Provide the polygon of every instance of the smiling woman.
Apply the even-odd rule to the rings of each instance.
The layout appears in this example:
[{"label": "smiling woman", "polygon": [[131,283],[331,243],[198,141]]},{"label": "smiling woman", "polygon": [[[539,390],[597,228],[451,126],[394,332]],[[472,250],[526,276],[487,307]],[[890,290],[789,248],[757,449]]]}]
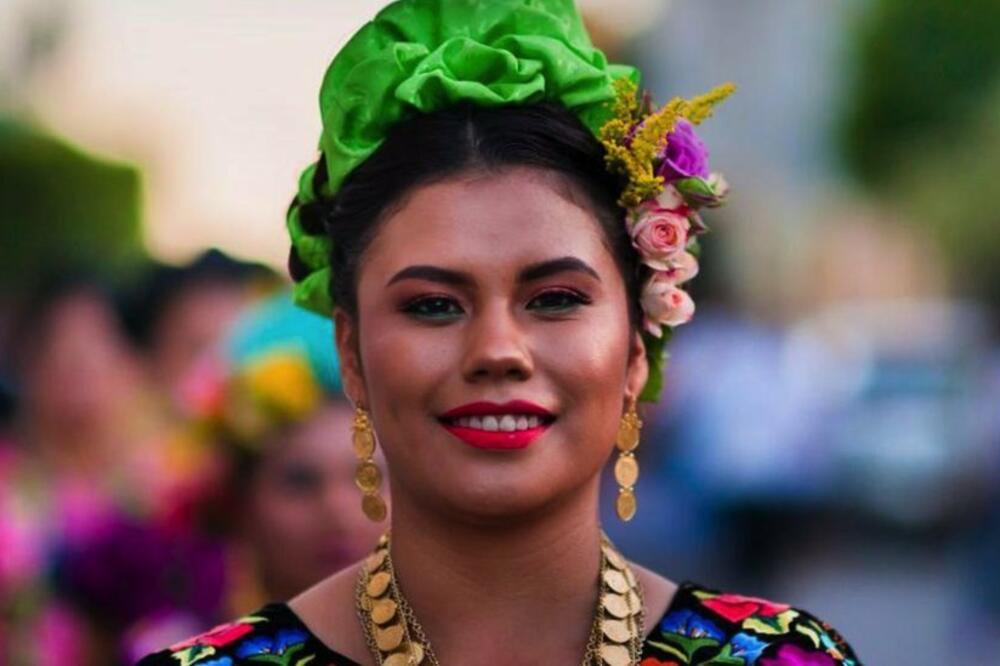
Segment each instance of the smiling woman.
[{"label": "smiling woman", "polygon": [[[376,440],[384,450],[393,500],[391,529],[368,558],[292,599],[177,646],[144,663],[231,664],[267,656],[285,663],[384,664],[763,664],[859,664],[837,633],[803,611],[759,599],[720,594],[690,583],[679,584],[627,561],[603,534],[597,512],[601,470],[617,445],[618,514],[627,521],[635,513],[636,450],[641,426],[635,403],[657,395],[661,350],[671,328],[690,319],[694,305],[680,285],[697,272],[698,207],[720,203],[726,183],[707,171],[706,152],[692,129],[727,91],[675,102],[658,111],[638,101],[632,68],[613,66],[591,45],[571,0],[401,0],[383,11],[335,58],[324,83],[322,157],[304,174],[288,217],[294,242],[290,263],[301,303],[334,318],[344,389],[356,407],[355,448],[364,470]],[[376,519],[384,517],[375,479],[359,473],[365,513]]]}]

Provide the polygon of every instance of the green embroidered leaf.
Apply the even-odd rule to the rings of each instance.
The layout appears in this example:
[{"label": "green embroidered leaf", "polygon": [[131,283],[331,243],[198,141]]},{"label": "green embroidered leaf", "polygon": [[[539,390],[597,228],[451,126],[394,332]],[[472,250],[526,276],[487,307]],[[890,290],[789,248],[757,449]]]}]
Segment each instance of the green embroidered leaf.
[{"label": "green embroidered leaf", "polygon": [[684,664],[689,664],[690,660],[686,655],[676,648],[668,644],[650,640],[647,640],[648,644],[660,650],[668,653],[682,660]]},{"label": "green embroidered leaf", "polygon": [[315,659],[316,654],[312,654],[302,658],[295,662],[295,666],[304,666]]},{"label": "green embroidered leaf", "polygon": [[814,647],[818,648],[820,645],[820,640],[819,635],[813,627],[804,625],[799,625],[795,628],[798,632],[809,637],[812,642]]},{"label": "green embroidered leaf", "polygon": [[201,644],[196,644],[172,654],[172,658],[178,661],[180,666],[191,666],[215,654],[217,648]]},{"label": "green embroidered leaf", "polygon": [[742,625],[743,628],[753,630],[761,634],[775,635],[788,633],[792,622],[800,614],[792,608],[776,616],[770,617],[757,615],[749,618],[744,621]]}]

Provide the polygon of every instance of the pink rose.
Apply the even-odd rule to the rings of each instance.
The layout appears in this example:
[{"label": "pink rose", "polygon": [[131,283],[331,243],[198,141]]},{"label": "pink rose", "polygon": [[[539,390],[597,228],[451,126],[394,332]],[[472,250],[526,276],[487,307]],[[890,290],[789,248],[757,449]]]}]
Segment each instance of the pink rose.
[{"label": "pink rose", "polygon": [[677,287],[665,272],[656,272],[650,279],[644,287],[641,297],[641,306],[645,315],[644,327],[652,335],[656,337],[662,337],[662,325],[673,327],[689,322],[693,316],[695,309],[695,305],[688,293]]},{"label": "pink rose", "polygon": [[678,286],[694,278],[699,273],[699,265],[697,260],[690,252],[683,252],[674,259],[670,267],[664,271],[666,279],[670,280],[673,284]]},{"label": "pink rose", "polygon": [[643,263],[656,270],[664,271],[669,269],[677,257],[684,252],[688,241],[690,222],[686,216],[675,211],[660,207],[653,202],[639,207],[638,216],[631,229],[633,246],[639,251]]}]

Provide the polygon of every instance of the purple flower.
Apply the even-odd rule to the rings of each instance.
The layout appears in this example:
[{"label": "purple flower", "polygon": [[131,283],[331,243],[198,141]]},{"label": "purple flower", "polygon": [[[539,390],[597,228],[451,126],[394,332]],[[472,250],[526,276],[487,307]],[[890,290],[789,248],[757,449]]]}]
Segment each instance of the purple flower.
[{"label": "purple flower", "polygon": [[679,118],[674,129],[667,136],[667,144],[663,158],[663,162],[657,174],[664,177],[667,182],[692,177],[706,178],[709,174],[707,148],[695,132],[694,127],[689,121]]},{"label": "purple flower", "polygon": [[759,666],[836,666],[836,662],[827,653],[808,651],[794,644],[785,644],[780,647],[776,656],[762,659],[758,662]]}]

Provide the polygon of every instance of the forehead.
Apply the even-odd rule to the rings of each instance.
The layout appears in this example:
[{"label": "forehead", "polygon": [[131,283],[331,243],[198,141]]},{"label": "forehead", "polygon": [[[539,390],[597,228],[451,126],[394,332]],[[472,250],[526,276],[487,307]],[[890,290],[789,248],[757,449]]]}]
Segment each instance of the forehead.
[{"label": "forehead", "polygon": [[506,171],[475,174],[417,188],[385,220],[366,254],[361,273],[391,273],[406,265],[427,264],[461,268],[473,274],[517,269],[525,264],[557,256],[576,256],[588,262],[598,271],[614,270],[614,262],[595,216],[582,193],[576,193],[560,175],[533,169],[511,169]]}]

